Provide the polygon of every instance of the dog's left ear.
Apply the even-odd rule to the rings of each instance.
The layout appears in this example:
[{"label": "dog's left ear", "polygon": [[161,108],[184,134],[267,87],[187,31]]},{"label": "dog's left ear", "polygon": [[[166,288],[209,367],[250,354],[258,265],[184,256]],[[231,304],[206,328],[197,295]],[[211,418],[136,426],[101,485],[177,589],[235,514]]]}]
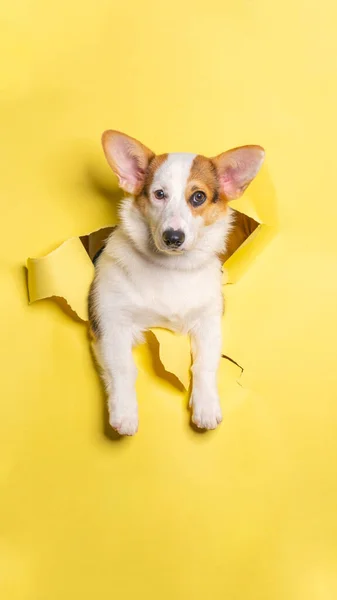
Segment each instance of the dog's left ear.
[{"label": "dog's left ear", "polygon": [[212,159],[216,166],[222,190],[226,197],[230,200],[240,197],[251,182],[255,177],[260,169],[264,160],[265,152],[263,148],[259,146],[252,146],[244,146],[227,151]]},{"label": "dog's left ear", "polygon": [[154,153],[138,141],[131,137],[117,131],[108,130],[103,133],[102,140],[103,147],[107,161],[118,178],[120,187],[125,191],[133,195],[137,194],[142,190],[145,180],[146,173],[149,163],[154,156]]}]

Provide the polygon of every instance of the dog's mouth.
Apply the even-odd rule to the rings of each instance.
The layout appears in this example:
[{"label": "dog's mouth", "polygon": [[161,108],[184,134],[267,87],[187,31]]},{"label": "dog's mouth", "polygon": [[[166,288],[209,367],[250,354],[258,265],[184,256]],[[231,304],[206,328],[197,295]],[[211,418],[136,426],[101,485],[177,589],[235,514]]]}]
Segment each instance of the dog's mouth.
[{"label": "dog's mouth", "polygon": [[152,237],[152,242],[150,245],[152,251],[158,254],[158,253],[168,255],[176,255],[183,254],[186,252],[186,248],[176,247],[168,247],[163,244],[158,245],[155,242]]},{"label": "dog's mouth", "polygon": [[187,250],[183,248],[163,248],[159,250],[162,253],[168,255],[173,255],[182,254]]}]

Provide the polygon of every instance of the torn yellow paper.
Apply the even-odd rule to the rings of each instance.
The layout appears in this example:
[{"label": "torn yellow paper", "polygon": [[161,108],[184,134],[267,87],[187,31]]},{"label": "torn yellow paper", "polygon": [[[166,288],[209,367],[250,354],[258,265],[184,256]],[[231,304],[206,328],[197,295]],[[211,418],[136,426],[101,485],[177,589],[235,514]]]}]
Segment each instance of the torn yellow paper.
[{"label": "torn yellow paper", "polygon": [[[90,286],[94,273],[94,268],[88,254],[79,238],[71,238],[51,253],[39,259],[28,259],[27,263],[28,273],[28,282],[30,302],[47,298],[64,299],[66,303],[79,318],[85,321],[88,319],[87,306],[87,300]],[[158,341],[160,358],[166,372],[171,373],[181,382],[185,389],[189,388],[191,359],[189,338],[185,335],[177,335],[167,330],[156,328],[152,330]],[[232,283],[237,280],[261,251],[274,232],[274,228],[260,225],[239,249],[225,262],[223,277],[223,284]],[[267,198],[265,204],[274,199],[270,193],[269,179],[264,175],[257,192],[255,188],[246,196],[232,204],[241,212],[255,219],[262,217],[257,215],[260,199],[259,192]],[[259,212],[262,216],[269,211],[270,216],[275,203],[271,201],[271,207],[266,208],[263,204]],[[106,235],[102,229],[101,237]],[[96,232],[100,240],[100,232]],[[261,181],[260,175],[257,180]]]},{"label": "torn yellow paper", "polygon": [[[87,300],[90,287],[94,274],[94,268],[90,258],[79,238],[71,238],[58,248],[42,258],[28,259],[27,263],[28,273],[28,285],[30,302],[49,298],[64,299],[66,303],[80,319],[87,321],[88,317]],[[189,387],[191,362],[190,343],[188,336],[175,334],[168,330],[154,328],[152,331],[159,343],[159,349],[160,359],[166,372],[174,374],[186,389]],[[223,283],[232,283],[258,254],[261,250],[266,240],[266,236],[258,236],[263,224],[247,239],[247,249],[245,244],[226,262],[223,277]],[[251,197],[247,204],[248,208],[242,203],[241,208],[242,212],[246,211],[254,212],[254,201]],[[255,237],[259,238],[254,245]],[[227,264],[230,266],[227,274]],[[238,252],[239,258],[235,259]]]},{"label": "torn yellow paper", "polygon": [[250,235],[236,251],[225,263],[223,269],[223,285],[235,283],[240,279],[249,268],[255,259],[259,256],[266,246],[273,238],[277,232],[277,228],[262,224],[258,226],[256,230]]},{"label": "torn yellow paper", "polygon": [[277,200],[275,188],[272,182],[268,167],[268,156],[267,161],[262,167],[261,171],[242,197],[229,203],[230,207],[252,218],[261,224],[259,226],[228,259],[224,266],[223,284],[230,283],[234,283],[240,279],[249,268],[253,262],[261,253],[265,247],[277,233],[278,229]]},{"label": "torn yellow paper", "polygon": [[[63,299],[77,317],[85,321],[88,319],[87,303],[88,293],[94,274],[94,268],[88,254],[79,238],[71,238],[55,250],[42,258],[28,259],[27,263],[28,273],[28,285],[30,302],[48,298]],[[237,281],[256,258],[276,232],[276,203],[275,194],[266,165],[241,199],[231,202],[232,207],[241,212],[262,223],[225,263],[223,271],[223,285]],[[188,337],[175,334],[167,330],[161,329],[152,329],[159,343],[160,357],[165,370],[179,379],[185,389],[189,388],[191,359],[190,350],[190,343]],[[110,231],[103,228],[90,242],[95,243],[98,239],[100,246],[102,241]],[[92,248],[87,249],[93,256],[98,248],[97,244]],[[271,225],[267,226],[263,224],[265,218]]]},{"label": "torn yellow paper", "polygon": [[79,238],[73,237],[65,242],[58,248],[42,258],[28,258],[27,262],[29,298],[30,302],[47,298],[63,298],[80,319],[86,321],[88,317],[87,301],[89,290],[94,274],[94,267]]}]

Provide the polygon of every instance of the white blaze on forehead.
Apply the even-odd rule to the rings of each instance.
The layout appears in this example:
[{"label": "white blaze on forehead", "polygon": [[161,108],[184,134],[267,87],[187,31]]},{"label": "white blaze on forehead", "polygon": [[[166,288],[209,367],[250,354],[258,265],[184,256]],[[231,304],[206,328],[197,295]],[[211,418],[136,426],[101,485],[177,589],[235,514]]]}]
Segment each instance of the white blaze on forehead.
[{"label": "white blaze on forehead", "polygon": [[184,153],[173,153],[168,155],[167,158],[160,166],[155,173],[151,187],[153,192],[159,189],[163,189],[166,197],[166,199],[161,206],[157,204],[156,208],[158,229],[163,232],[168,229],[183,230],[186,235],[188,232],[188,223],[191,219],[191,212],[188,208],[185,197],[185,189],[190,176],[192,164],[196,155]]},{"label": "white blaze on forehead", "polygon": [[154,174],[152,187],[162,188],[169,196],[170,200],[180,201],[185,195],[185,190],[191,170],[192,164],[196,156],[195,154],[183,153],[171,153]]}]

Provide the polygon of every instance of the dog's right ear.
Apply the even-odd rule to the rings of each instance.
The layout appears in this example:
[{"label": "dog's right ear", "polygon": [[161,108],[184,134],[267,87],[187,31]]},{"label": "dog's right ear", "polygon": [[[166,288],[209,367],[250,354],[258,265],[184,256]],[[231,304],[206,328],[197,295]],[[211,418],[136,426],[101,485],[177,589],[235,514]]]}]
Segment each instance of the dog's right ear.
[{"label": "dog's right ear", "polygon": [[120,132],[111,130],[106,130],[102,136],[102,143],[105,155],[110,166],[118,178],[120,187],[125,191],[133,195],[139,194],[144,185],[146,173],[149,163],[154,156],[154,153],[138,141]]}]

